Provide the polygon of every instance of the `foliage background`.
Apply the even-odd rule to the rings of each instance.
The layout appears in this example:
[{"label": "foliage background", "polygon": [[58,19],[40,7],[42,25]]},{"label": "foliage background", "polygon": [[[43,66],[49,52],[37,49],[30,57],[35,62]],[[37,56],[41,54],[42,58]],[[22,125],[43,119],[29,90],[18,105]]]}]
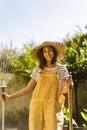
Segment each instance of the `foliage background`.
[{"label": "foliage background", "polygon": [[[80,125],[82,124],[82,119],[80,113],[83,109],[83,108],[87,108],[87,65],[87,34],[82,32],[77,33],[72,37],[70,36],[66,37],[63,42],[66,44],[67,48],[67,52],[65,57],[63,61],[61,61],[62,64],[66,64],[66,65],[68,69],[72,74],[74,82],[73,97],[73,116],[77,123]],[[32,58],[31,60],[30,54],[31,50],[34,45],[34,43],[30,43],[29,45],[24,45],[24,47],[22,53],[20,53],[15,50],[11,48],[12,49],[5,48],[0,50],[0,69],[1,73],[3,72],[4,74],[8,73],[12,73],[13,75],[13,76],[7,85],[6,92],[11,93],[13,93],[26,86],[26,85],[30,79],[30,75],[32,71],[32,70],[36,65]],[[6,120],[6,124],[8,127],[12,125],[13,126],[11,127],[16,126],[22,130],[27,130],[28,128],[28,123],[29,109],[29,105],[33,89],[28,95],[19,98],[13,101],[7,102],[5,103],[6,107],[6,111],[5,116]],[[65,105],[67,106],[67,96]],[[24,123],[26,128],[23,127]]]}]

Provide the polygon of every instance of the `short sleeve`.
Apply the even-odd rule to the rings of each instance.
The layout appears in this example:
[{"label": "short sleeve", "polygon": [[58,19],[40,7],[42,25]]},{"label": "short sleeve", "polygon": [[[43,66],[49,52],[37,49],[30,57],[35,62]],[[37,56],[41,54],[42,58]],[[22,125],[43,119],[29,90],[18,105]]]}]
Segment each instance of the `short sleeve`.
[{"label": "short sleeve", "polygon": [[59,81],[60,87],[62,85],[62,81],[63,77],[67,76],[68,75],[69,75],[68,69],[67,69],[66,65],[61,65],[60,63],[59,68]]},{"label": "short sleeve", "polygon": [[69,75],[69,73],[67,68],[64,64],[63,68],[64,66],[63,77],[64,77],[68,75]]},{"label": "short sleeve", "polygon": [[41,69],[37,66],[33,69],[33,70],[30,76],[32,78],[36,81],[37,81],[40,74]]}]

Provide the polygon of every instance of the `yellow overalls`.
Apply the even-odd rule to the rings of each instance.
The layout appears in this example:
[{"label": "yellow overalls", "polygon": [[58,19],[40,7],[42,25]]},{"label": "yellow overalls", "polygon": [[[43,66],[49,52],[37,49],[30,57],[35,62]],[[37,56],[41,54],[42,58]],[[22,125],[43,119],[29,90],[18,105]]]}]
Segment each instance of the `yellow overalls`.
[{"label": "yellow overalls", "polygon": [[58,83],[58,72],[56,72],[52,71],[54,72],[49,71],[51,72],[44,70],[42,70],[38,79],[37,84],[35,87],[33,92],[32,97],[30,104],[29,122],[29,130],[44,130],[42,129],[49,130],[57,130],[57,125],[56,112],[60,111],[61,107],[61,103],[60,105],[59,101],[61,93]]}]

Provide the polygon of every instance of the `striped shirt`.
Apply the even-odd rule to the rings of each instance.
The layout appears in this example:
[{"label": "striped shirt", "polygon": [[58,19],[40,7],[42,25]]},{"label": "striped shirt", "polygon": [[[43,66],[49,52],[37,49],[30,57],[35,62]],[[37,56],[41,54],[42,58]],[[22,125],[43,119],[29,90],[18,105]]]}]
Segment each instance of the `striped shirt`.
[{"label": "striped shirt", "polygon": [[[53,68],[45,68],[47,67],[43,68],[48,71],[58,71],[59,77],[59,86],[62,86],[62,81],[63,77],[67,76],[69,74],[67,69],[65,65],[59,64],[57,64],[57,66]],[[40,69],[39,66],[36,66],[33,70],[30,76],[32,78],[36,81],[37,81],[41,71],[41,67]]]}]

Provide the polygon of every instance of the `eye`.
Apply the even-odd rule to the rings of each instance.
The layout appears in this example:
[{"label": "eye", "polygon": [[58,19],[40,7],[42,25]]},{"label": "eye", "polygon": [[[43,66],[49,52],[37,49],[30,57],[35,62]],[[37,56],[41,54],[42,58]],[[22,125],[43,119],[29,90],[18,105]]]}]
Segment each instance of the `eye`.
[{"label": "eye", "polygon": [[48,48],[50,49],[48,50],[53,52],[53,49],[52,48]]},{"label": "eye", "polygon": [[43,53],[46,53],[46,51],[47,50],[43,49]]}]

